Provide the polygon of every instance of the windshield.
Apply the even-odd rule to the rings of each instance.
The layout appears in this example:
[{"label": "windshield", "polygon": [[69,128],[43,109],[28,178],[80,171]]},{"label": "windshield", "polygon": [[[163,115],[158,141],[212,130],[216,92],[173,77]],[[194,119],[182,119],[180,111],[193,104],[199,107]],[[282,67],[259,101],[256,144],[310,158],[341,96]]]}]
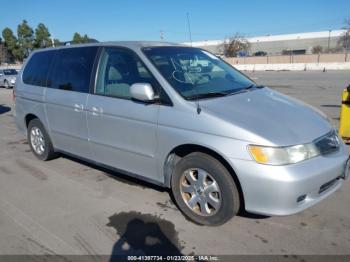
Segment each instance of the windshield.
[{"label": "windshield", "polygon": [[2,71],[5,73],[3,74],[8,75],[17,75],[17,71],[14,69],[6,69]]},{"label": "windshield", "polygon": [[153,63],[168,82],[172,85],[175,90],[181,94],[184,98],[188,100],[233,94],[256,85],[245,76],[217,57],[210,53],[199,48],[181,47],[151,47],[142,49],[146,55]]}]

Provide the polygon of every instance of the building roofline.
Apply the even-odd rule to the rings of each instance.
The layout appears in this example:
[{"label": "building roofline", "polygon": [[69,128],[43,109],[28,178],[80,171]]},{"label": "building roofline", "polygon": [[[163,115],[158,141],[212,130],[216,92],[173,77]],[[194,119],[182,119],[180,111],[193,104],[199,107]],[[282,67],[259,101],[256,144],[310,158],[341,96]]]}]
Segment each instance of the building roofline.
[{"label": "building roofline", "polygon": [[[274,35],[260,36],[247,38],[248,42],[253,43],[270,42],[277,41],[300,40],[305,39],[324,38],[328,38],[329,36],[334,37],[339,37],[345,34],[346,30],[329,30],[331,31],[309,32],[304,33],[286,34]],[[193,42],[192,41],[192,46],[196,47],[199,46],[206,46],[219,45],[224,43],[224,40],[208,40],[206,41],[199,41]],[[191,45],[191,43],[188,42],[182,43],[186,45]]]}]

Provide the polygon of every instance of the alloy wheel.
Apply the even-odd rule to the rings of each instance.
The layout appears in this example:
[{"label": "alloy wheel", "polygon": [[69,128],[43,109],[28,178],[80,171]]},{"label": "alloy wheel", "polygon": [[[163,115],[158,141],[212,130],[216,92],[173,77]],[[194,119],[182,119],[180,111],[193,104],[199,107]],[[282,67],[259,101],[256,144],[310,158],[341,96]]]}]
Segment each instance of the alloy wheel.
[{"label": "alloy wheel", "polygon": [[185,171],[182,175],[180,182],[180,187],[181,195],[183,200],[190,209],[197,214],[203,216],[211,216],[217,213],[221,206],[222,202],[222,198],[220,189],[218,184],[214,178],[210,174],[204,170],[199,168],[192,168]]},{"label": "alloy wheel", "polygon": [[42,155],[45,151],[45,141],[44,136],[42,132],[38,127],[34,126],[30,131],[30,141],[33,149],[38,155]]}]

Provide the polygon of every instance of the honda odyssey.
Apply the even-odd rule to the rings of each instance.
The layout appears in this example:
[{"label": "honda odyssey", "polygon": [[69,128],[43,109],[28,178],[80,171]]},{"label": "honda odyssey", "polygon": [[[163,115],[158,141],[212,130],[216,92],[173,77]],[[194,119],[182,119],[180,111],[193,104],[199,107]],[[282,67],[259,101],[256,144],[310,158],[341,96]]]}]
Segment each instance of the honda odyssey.
[{"label": "honda odyssey", "polygon": [[170,188],[180,210],[189,218],[199,224],[212,225],[222,225],[241,210],[267,215],[289,215],[303,210],[322,200],[337,190],[349,175],[349,154],[347,148],[323,113],[303,103],[264,86],[260,86],[228,64],[214,55],[202,49],[161,42],[108,42],[44,49],[32,53],[21,70],[14,91],[16,124],[27,136],[31,150],[39,160],[50,160],[58,153],[67,154],[155,184]]}]

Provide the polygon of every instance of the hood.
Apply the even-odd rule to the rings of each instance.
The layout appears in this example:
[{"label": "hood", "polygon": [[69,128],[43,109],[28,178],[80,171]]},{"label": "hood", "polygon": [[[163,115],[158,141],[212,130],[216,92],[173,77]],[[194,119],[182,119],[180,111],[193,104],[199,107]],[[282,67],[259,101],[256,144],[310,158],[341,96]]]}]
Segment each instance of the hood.
[{"label": "hood", "polygon": [[[294,145],[304,143],[308,143],[324,135],[330,131],[332,127],[326,116],[302,102],[284,95],[265,87],[261,89],[254,89],[247,92],[215,99],[201,100],[200,103],[202,110],[236,126],[261,138],[261,141],[249,141],[258,144],[262,141],[268,141],[273,145],[281,146]],[[237,139],[241,139],[238,134]]]}]

